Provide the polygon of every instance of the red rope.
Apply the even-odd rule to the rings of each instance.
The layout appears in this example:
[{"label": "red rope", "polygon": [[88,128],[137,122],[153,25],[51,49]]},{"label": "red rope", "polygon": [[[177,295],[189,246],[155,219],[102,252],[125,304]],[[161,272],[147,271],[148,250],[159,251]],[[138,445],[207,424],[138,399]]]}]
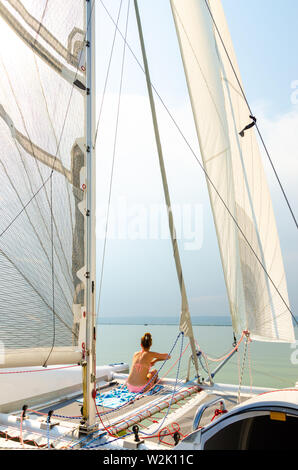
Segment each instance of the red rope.
[{"label": "red rope", "polygon": [[[110,432],[108,427],[106,427],[102,420],[101,416],[98,410],[96,402],[96,397],[94,397],[94,402],[97,414],[97,416],[98,416],[103,427],[110,437],[115,437],[115,435]],[[111,427],[110,425],[109,427]]]},{"label": "red rope", "polygon": [[211,422],[218,416],[222,414],[228,413],[227,412],[227,410],[216,409],[214,415],[211,420]]},{"label": "red rope", "polygon": [[[178,423],[174,422],[172,424],[171,422],[172,432],[168,425],[159,431],[158,436],[159,442],[169,445],[174,446],[175,444],[168,443],[162,439],[162,437],[171,436],[174,440],[174,434],[177,433],[179,434],[180,438],[183,437],[181,438],[185,437],[180,433],[180,426]],[[164,431],[168,431],[165,435]],[[176,425],[176,429],[175,427]]]},{"label": "red rope", "polygon": [[33,370],[24,370],[12,371],[1,371],[0,374],[10,374],[29,373],[40,372],[58,370],[65,369],[69,368],[78,367],[77,363],[76,365],[65,366],[53,368],[48,369],[48,368]]}]

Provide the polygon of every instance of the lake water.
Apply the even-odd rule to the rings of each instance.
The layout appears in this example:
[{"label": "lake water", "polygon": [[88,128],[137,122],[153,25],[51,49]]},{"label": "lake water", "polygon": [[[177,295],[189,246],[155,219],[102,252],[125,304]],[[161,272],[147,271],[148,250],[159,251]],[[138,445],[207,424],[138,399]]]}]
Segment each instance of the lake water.
[{"label": "lake water", "polygon": [[[170,353],[179,333],[179,326],[171,324],[153,325],[135,324],[99,324],[97,328],[97,364],[101,365],[118,362],[127,362],[130,366],[132,356],[135,351],[140,349],[140,339],[146,331],[151,332],[153,339],[152,350],[163,353]],[[254,341],[248,346],[242,383],[246,385],[260,386],[278,388],[293,387],[298,380],[298,345],[275,343],[266,343]],[[233,334],[230,326],[200,325],[194,325],[194,332],[196,340],[204,352],[208,357],[215,358],[221,357],[233,349]],[[239,384],[239,365],[241,371],[245,347],[245,339],[241,344],[239,350],[215,377],[215,382]],[[181,349],[181,336],[172,354],[172,359],[164,364],[158,376],[163,377],[179,357]],[[179,378],[185,378],[188,360],[190,355],[190,347],[182,357]],[[166,377],[176,378],[178,362]],[[219,362],[209,362],[212,372]],[[207,377],[206,373],[200,368],[201,377]],[[188,339],[184,338],[183,350],[187,345]],[[157,363],[158,369],[163,363]]]}]

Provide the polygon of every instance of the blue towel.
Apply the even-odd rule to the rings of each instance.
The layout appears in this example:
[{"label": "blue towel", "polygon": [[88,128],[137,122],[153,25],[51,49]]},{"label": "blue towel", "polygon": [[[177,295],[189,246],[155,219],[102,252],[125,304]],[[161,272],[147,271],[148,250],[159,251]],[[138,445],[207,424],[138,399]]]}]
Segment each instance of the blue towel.
[{"label": "blue towel", "polygon": [[[124,387],[119,387],[108,392],[103,394],[97,394],[96,399],[96,406],[103,406],[107,408],[114,409],[118,408],[122,406],[130,401],[135,399],[139,394],[129,392],[126,386],[122,386]],[[159,385],[155,385],[150,391],[143,395],[151,395],[156,393],[163,389],[163,386]],[[81,398],[79,401],[80,402],[84,401]]]}]

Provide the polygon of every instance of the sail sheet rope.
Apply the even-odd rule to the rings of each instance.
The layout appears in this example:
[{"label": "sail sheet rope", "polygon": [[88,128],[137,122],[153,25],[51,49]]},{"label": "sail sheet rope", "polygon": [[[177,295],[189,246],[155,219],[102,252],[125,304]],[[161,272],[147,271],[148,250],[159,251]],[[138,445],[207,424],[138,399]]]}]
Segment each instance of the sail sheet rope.
[{"label": "sail sheet rope", "polygon": [[[129,415],[127,419],[131,420],[135,417],[139,416],[144,410],[144,420],[151,421],[151,424],[158,423],[158,428],[149,433],[144,430],[148,427],[144,424],[138,423],[142,428],[139,432],[144,435],[146,439],[158,438],[160,442],[167,444],[167,442],[163,442],[163,438],[167,436],[172,436],[173,439],[176,431],[182,438],[186,437],[181,432],[179,425],[173,425],[172,430],[167,427],[169,426],[162,427],[170,411],[171,405],[171,401],[170,401],[165,411],[160,409],[158,413],[162,417],[150,418],[145,411],[151,407],[146,404],[144,409],[140,410],[134,414]],[[85,448],[95,448],[107,445],[116,440],[122,439],[134,434],[134,432],[129,431],[130,425],[128,428],[128,432],[123,436],[116,437],[117,433],[112,432],[113,428],[123,424],[125,420],[121,419],[112,425],[109,423],[108,425],[104,423],[102,417],[106,416],[109,413],[113,413],[115,410],[105,413],[99,413],[97,409],[97,413],[103,428],[107,433],[110,438],[117,438],[115,439],[106,441],[96,445],[90,445],[97,441],[100,436],[102,431],[96,431],[90,435],[85,437],[74,443],[70,443],[64,448],[73,448],[79,445]],[[244,337],[246,337],[246,342],[242,362],[242,367],[239,366],[239,382],[238,395],[240,392],[244,374],[244,366],[247,358],[249,362],[250,385],[252,388],[252,382],[249,345],[251,341],[247,332],[243,332],[242,336],[235,347],[238,348]],[[174,348],[177,344],[180,334],[182,338],[180,350],[180,355],[170,370],[179,362],[176,375],[176,380],[174,389],[177,388],[179,373],[181,366],[181,360],[189,345],[183,350],[183,335],[181,332],[176,339],[173,347],[170,353],[172,353]],[[52,413],[52,416],[57,418],[72,419],[81,419],[81,416],[66,416]],[[31,409],[27,409],[27,411],[38,415],[47,416],[48,414]],[[229,354],[217,359],[219,360],[224,360]],[[50,440],[50,436],[48,433],[48,445],[51,444]],[[173,399],[174,395],[173,391],[169,393]],[[217,416],[216,412],[211,421]],[[164,376],[168,375],[169,370]],[[231,354],[235,348],[229,353]]]},{"label": "sail sheet rope", "polygon": [[[167,417],[171,410],[173,404],[177,402],[177,393],[179,396],[179,390],[185,387],[181,387],[178,380],[181,368],[181,361],[183,356],[188,348],[189,344],[184,348],[184,336],[181,331],[176,338],[169,354],[172,354],[179,341],[179,337],[181,339],[180,352],[179,356],[175,362],[159,381],[166,377],[176,364],[178,363],[175,382],[174,386],[168,392],[166,396],[167,406],[165,411],[161,409],[157,412],[163,416],[159,418],[152,419],[152,423],[158,424],[158,428],[149,433],[145,431],[143,424],[140,433],[145,435],[147,439],[156,437],[163,438],[167,435],[174,435],[167,427],[163,428],[162,427]],[[109,412],[97,413],[103,428],[111,438],[115,437],[115,433],[113,433],[113,429],[124,424],[126,420],[121,418],[112,424],[109,423],[108,425],[104,423],[102,418],[108,415],[133,403],[135,399],[129,403]],[[79,445],[81,446],[88,439],[88,443],[85,444],[86,448],[91,448],[90,445],[98,439],[98,433],[103,432],[99,430],[84,438],[74,443],[68,445],[67,448],[73,448]],[[144,413],[144,420],[151,418],[147,416],[151,404],[147,404],[140,410],[129,415],[129,420],[133,420],[135,418],[140,416],[140,413]],[[81,419],[81,416],[66,416],[53,413],[52,416],[56,418],[71,419]],[[48,414],[31,409],[27,409],[31,413],[45,416]],[[180,434],[180,437],[185,437],[181,435],[179,426],[173,430]],[[117,440],[132,434],[129,430],[123,437],[116,438]],[[160,371],[165,366],[166,361],[164,361],[159,370]],[[99,446],[108,444],[112,441],[106,441],[105,443],[101,443]],[[145,394],[140,394],[136,399],[141,398]],[[96,444],[94,448],[99,447]],[[158,393],[153,396],[160,395]]]},{"label": "sail sheet rope", "polygon": [[[181,361],[183,354],[184,335],[183,332],[180,332],[175,341],[171,351],[170,350],[170,355],[175,347],[180,337],[181,337],[180,354],[179,353],[178,363],[175,382],[174,386],[172,390],[169,394],[169,400],[166,413],[164,415],[160,423],[158,423],[158,428],[153,431],[149,434],[142,430],[141,433],[147,437],[151,437],[160,431],[170,411],[173,401],[175,395],[177,390],[179,373],[180,371]],[[133,414],[128,417],[124,419],[120,419],[117,423],[113,423],[113,425],[105,426],[101,418],[101,413],[98,412],[97,406],[95,401],[95,404],[100,421],[103,426],[103,429],[107,432],[110,437],[114,437],[117,429],[118,424],[125,423],[129,424],[134,416],[137,417],[142,415],[142,411],[138,410],[133,416]],[[97,436],[86,444],[86,448],[92,448],[93,446],[89,447],[91,443],[97,440],[98,436]],[[150,409],[150,404],[149,406],[145,405],[145,410]],[[159,370],[161,370],[164,365],[166,361],[165,360]],[[152,378],[149,383],[154,379]]]},{"label": "sail sheet rope", "polygon": [[[179,361],[179,365],[182,358],[189,346],[189,342],[185,349],[180,352],[180,354],[177,359],[171,367],[167,371],[162,377],[158,377],[161,371],[164,367],[167,361],[163,361],[163,362],[160,367],[157,371],[158,380],[154,383],[152,383],[155,377],[157,376],[152,377],[150,381],[146,386],[150,385],[152,382],[151,388],[150,386],[148,390],[149,391],[151,391],[154,387],[156,385],[160,384],[163,378],[164,379],[176,365]],[[143,397],[144,397],[147,392],[145,392],[141,390],[140,392],[136,393],[134,398],[127,403],[116,408],[111,411],[105,412],[101,414],[106,415],[107,415],[114,412],[119,410],[133,403],[137,400]],[[173,355],[172,354],[175,349],[177,344],[180,337],[182,337],[182,345],[183,343],[183,339],[184,335],[183,332],[180,332],[174,342],[172,347],[169,352],[169,355]]]},{"label": "sail sheet rope", "polygon": [[[184,349],[184,336],[183,332],[180,332],[175,340],[173,345],[169,353],[171,356],[181,338],[180,352],[178,357],[173,364],[162,377],[159,378],[157,382],[150,387],[152,388],[163,380],[176,365],[178,363],[175,382],[173,387],[169,389],[166,395],[167,403],[166,411],[162,414],[162,410],[158,411],[163,415],[160,421],[153,420],[158,424],[158,428],[149,434],[144,431],[140,431],[148,438],[158,437],[159,434],[163,432],[162,426],[170,411],[173,404],[177,402],[176,397],[180,390],[186,388],[179,383],[179,377],[181,369],[181,361],[189,346],[189,342]],[[112,425],[109,423],[108,425],[103,422],[103,417],[108,418],[108,415],[128,407],[136,401],[145,396],[145,393],[139,392],[134,399],[127,403],[107,412],[99,412],[95,400],[95,405],[97,410],[97,414],[103,428],[108,434],[111,437],[115,437],[112,431],[114,427],[125,423],[125,419],[120,418]],[[99,430],[80,440],[74,443],[69,445],[72,448],[82,443],[88,439],[88,446],[99,438],[98,433],[103,432]],[[150,408],[150,404],[146,404],[142,409],[129,415],[129,420],[140,415],[141,412],[147,413]],[[53,413],[52,416],[56,418],[71,419],[81,419],[81,416],[69,416]],[[48,414],[31,409],[27,409],[31,413],[45,416]],[[167,362],[164,360],[158,371],[158,375]],[[158,392],[153,396],[164,396],[164,390],[162,394]],[[148,418],[148,416],[144,416],[144,420]],[[92,440],[89,440],[91,436],[94,436]],[[127,437],[128,433],[124,436]],[[110,442],[106,442],[108,445]]]}]

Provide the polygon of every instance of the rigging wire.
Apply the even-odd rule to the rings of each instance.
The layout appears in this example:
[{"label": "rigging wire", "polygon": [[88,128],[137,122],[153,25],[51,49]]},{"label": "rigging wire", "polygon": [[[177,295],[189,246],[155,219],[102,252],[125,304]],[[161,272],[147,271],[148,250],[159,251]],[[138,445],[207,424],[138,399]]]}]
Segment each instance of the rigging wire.
[{"label": "rigging wire", "polygon": [[[238,84],[243,97],[246,103],[251,116],[254,116],[251,108],[243,88],[234,66],[233,63],[223,39],[216,22],[211,10],[208,0],[205,0],[205,3],[209,12],[211,18],[216,30],[221,42]],[[298,223],[293,211],[291,205],[287,196],[284,189],[273,162],[268,149],[266,145],[258,125],[255,122],[255,126],[265,151],[275,175],[288,207],[292,217],[297,229],[298,229]]]},{"label": "rigging wire", "polygon": [[[112,160],[112,165],[109,188],[108,201],[108,206],[105,229],[105,234],[102,261],[100,278],[99,285],[98,304],[97,309],[97,316],[99,311],[102,288],[103,274],[104,269],[106,248],[108,227],[109,222],[110,206],[111,202],[113,181],[115,162],[119,123],[120,111],[120,107],[121,103],[123,82],[125,61],[126,51],[126,41],[128,29],[129,16],[130,10],[130,0],[129,0],[127,10],[125,30],[125,38],[123,50],[122,55],[122,60],[120,77],[119,92],[117,108],[116,122],[115,127],[114,142]],[[121,2],[117,21],[110,59],[108,69],[108,73],[109,75],[109,71],[113,52],[116,33],[118,28],[118,24],[122,2]],[[101,116],[102,107],[101,105],[100,116],[99,114],[98,124]],[[106,79],[105,88],[106,89],[107,80],[108,80],[108,74]]]},{"label": "rigging wire", "polygon": [[[54,309],[55,304],[54,297],[55,297],[54,278],[55,273],[54,266],[54,244],[53,237],[54,239],[53,228],[54,220],[52,199],[53,189],[52,185],[53,185],[52,179],[54,172],[55,165],[60,148],[60,146],[65,129],[65,127],[69,112],[71,103],[76,79],[78,72],[81,57],[83,52],[83,47],[79,54],[79,58],[70,94],[63,121],[59,139],[56,139],[56,150],[52,165],[51,171],[48,177],[44,180],[39,188],[35,191],[31,197],[25,204],[21,201],[22,205],[22,209],[14,216],[6,227],[0,234],[0,238],[5,234],[31,203],[38,195],[48,182],[50,182],[50,203],[51,231],[50,235],[51,245],[51,267],[52,289],[52,305],[51,309],[53,313],[53,337],[51,349],[49,355],[44,364],[46,364],[52,352],[55,342],[55,337],[56,333],[55,328],[55,317],[59,318],[62,322],[72,333],[76,337],[78,337],[77,333],[63,321]],[[42,16],[36,36],[34,44],[36,43],[42,24],[42,19],[44,18],[48,2],[47,0],[43,12]],[[92,1],[91,12],[87,22],[85,38],[88,30],[94,7],[95,0]],[[31,285],[28,279],[18,270],[24,279]],[[38,293],[42,300],[48,305],[47,301]],[[27,133],[29,141],[32,147],[32,141]]]},{"label": "rigging wire", "polygon": [[[271,277],[267,271],[266,268],[262,262],[241,228],[238,223],[238,222],[214,184],[210,177],[208,173],[201,162],[178,124],[156,88],[151,81],[152,90],[153,89],[160,102],[164,108],[184,141],[196,160],[214,190],[219,198],[241,234],[246,242],[262,268],[288,311],[291,315],[294,321],[298,326],[298,321],[293,313]],[[144,69],[133,50],[127,42],[118,27],[119,34],[126,43],[127,47],[131,53],[141,70],[145,73]],[[99,0],[111,21],[116,25],[114,20],[105,6],[103,0]],[[275,319],[284,314],[283,312],[280,314],[276,315]],[[269,320],[263,322],[265,325]]]},{"label": "rigging wire", "polygon": [[[187,349],[188,345],[183,351],[183,339],[184,337],[183,332],[180,332],[177,337],[169,353],[170,356],[178,343],[180,336],[182,336],[182,342],[178,358],[173,365],[170,370],[176,365],[179,360],[178,370],[176,374],[176,383],[174,393],[168,392],[172,397],[171,403],[172,403],[175,393],[184,388],[184,385],[178,386],[179,381],[178,380],[179,372],[181,367],[181,363],[182,357]],[[126,408],[137,400],[143,397],[153,388],[159,383],[161,379],[159,379],[156,383],[152,385],[150,389],[146,392],[142,392],[136,393],[134,398],[133,398],[128,402],[123,404],[112,410],[105,412],[100,413],[101,416],[106,416],[120,410],[121,409]],[[116,427],[126,422],[126,418],[119,418],[119,419],[111,425],[105,426],[104,424],[104,430],[107,431]],[[129,415],[129,420],[141,414],[139,409],[137,412]],[[151,408],[147,406],[149,404],[144,404],[145,407],[140,410],[143,412],[147,411]],[[158,371],[158,374],[165,365],[166,361],[164,361]],[[157,392],[155,396],[164,395],[164,389],[161,393]],[[169,372],[168,370],[163,377],[167,376]],[[151,379],[150,383],[154,379]],[[168,406],[171,408],[171,404]],[[110,432],[107,433],[110,435]],[[168,415],[169,409],[167,413]],[[93,439],[96,440],[97,438]]]},{"label": "rigging wire", "polygon": [[[53,319],[52,317],[53,325],[53,330],[52,345],[47,357],[42,367],[46,367],[49,359],[51,355],[55,344],[56,334],[56,327],[55,304],[55,284],[54,261],[54,252],[53,229],[53,177],[50,180],[50,219],[51,231],[50,235],[51,245],[51,271],[52,293],[52,305]],[[38,31],[37,31],[34,44],[36,43],[46,11],[48,4],[48,0],[46,2],[42,15],[40,22]],[[49,437],[48,439],[48,448],[49,446]]]},{"label": "rigging wire", "polygon": [[55,345],[56,335],[56,326],[55,303],[55,288],[54,265],[54,251],[53,228],[53,178],[51,178],[50,181],[50,199],[51,221],[51,260],[52,294],[52,305],[53,319],[52,317],[53,325],[53,332],[52,345],[47,357],[42,367],[46,367]]},{"label": "rigging wire", "polygon": [[[115,408],[111,411],[108,411],[100,414],[105,415],[107,415],[124,408],[128,405],[135,402],[136,400],[145,396],[149,392],[164,379],[181,359],[181,358],[185,353],[189,346],[189,342],[188,344],[183,351],[181,355],[178,356],[178,358],[162,377],[159,377],[160,372],[163,368],[165,365],[167,361],[165,359],[161,365],[157,372],[158,380],[154,383],[152,384],[150,388],[146,391],[141,390],[140,392],[136,393],[134,398],[133,398],[128,402],[121,405],[118,406],[120,407]],[[180,332],[177,337],[170,351],[169,350],[169,355],[171,356],[177,344],[179,339],[182,334],[182,332]],[[155,376],[154,377],[145,385],[150,385],[150,384],[153,380]],[[113,424],[118,424],[122,422],[122,420],[121,420],[116,423]]]},{"label": "rigging wire", "polygon": [[[184,334],[182,331],[178,336],[178,339],[181,335],[181,342],[179,360],[176,373],[175,383],[174,387],[170,401],[168,408],[167,406],[167,411],[161,422],[158,427],[152,434],[154,434],[158,431],[159,431],[166,419],[170,411],[173,401],[174,396],[176,392],[176,387],[177,389],[179,375],[181,363],[182,356],[183,354]],[[140,432],[146,436],[149,435],[142,431]]]},{"label": "rigging wire", "polygon": [[[33,156],[42,182],[43,182],[43,176],[37,161],[34,150],[34,146],[30,137],[24,116],[13,87],[12,83],[4,64],[1,64],[6,74],[9,85],[22,120],[27,137],[30,144],[32,155]],[[31,192],[34,192],[30,177],[24,160],[15,140],[14,142],[17,150],[27,176]],[[25,211],[29,221],[49,262],[50,263],[49,258],[43,243],[39,236],[35,227],[26,210]],[[39,78],[41,89],[47,109],[48,112],[48,108],[44,91],[35,54],[33,53],[35,63]],[[39,23],[39,27],[34,41],[33,48],[36,43],[38,35],[42,25],[48,3],[48,0],[47,0],[41,19]],[[67,267],[69,269],[66,257],[59,234],[58,229],[56,225],[56,221],[54,219],[57,236],[60,243],[61,250],[64,256],[64,260]],[[50,237],[48,229],[37,199],[36,204],[45,229]],[[21,199],[17,190],[11,180],[10,182],[20,201],[21,205],[23,205],[23,201]],[[47,191],[45,186],[45,193],[49,207],[50,209],[50,203]],[[56,255],[62,269],[62,264],[56,249]],[[54,129],[50,116],[49,117],[53,133]],[[63,292],[62,288],[57,280],[58,284]],[[67,283],[68,283],[68,279],[64,276]],[[72,308],[69,306],[70,312]],[[70,271],[67,271],[70,275]],[[6,172],[5,166],[4,168]]]},{"label": "rigging wire", "polygon": [[[65,113],[59,139],[58,141],[56,150],[51,171],[47,178],[46,178],[42,184],[35,192],[32,196],[23,207],[15,216],[10,222],[7,226],[0,234],[0,239],[4,235],[11,226],[19,217],[40,192],[44,187],[53,175],[54,171],[55,165],[63,136],[68,115],[75,85],[76,78],[78,74],[79,66],[83,51],[83,49],[80,51],[78,63],[76,70],[75,75],[71,89],[71,91]],[[87,24],[85,36],[85,40],[90,23],[94,7],[95,0],[93,0],[92,3],[91,12]]]},{"label": "rigging wire", "polygon": [[[53,225],[54,221],[53,212],[52,196],[53,192],[53,186],[52,178],[63,135],[65,130],[65,127],[69,112],[75,85],[75,82],[78,72],[80,60],[83,52],[83,47],[79,54],[80,56],[77,67],[66,109],[63,121],[59,139],[55,139],[57,140],[56,150],[51,170],[49,175],[42,183],[40,187],[35,191],[31,197],[25,204],[22,201],[22,209],[14,216],[6,227],[0,234],[0,238],[5,234],[38,195],[48,182],[50,182],[50,194],[51,230],[50,236],[51,244],[51,267],[52,289],[52,307],[50,307],[53,313],[53,336],[51,348],[48,356],[43,366],[45,366],[52,352],[55,342],[56,334],[55,317],[59,318],[72,333],[76,337],[78,336],[76,332],[63,321],[54,309],[55,305],[54,296],[55,298],[54,279],[54,256]],[[86,32],[88,30],[94,7],[95,0],[93,0],[91,10],[90,17],[88,18]],[[47,0],[43,12],[42,17],[43,19],[49,1]],[[41,27],[42,18],[38,30],[36,35],[35,42],[36,42]],[[31,285],[28,279],[19,271],[23,278]],[[38,293],[44,302],[48,305],[47,301]],[[32,146],[31,138],[28,136],[30,142]],[[87,34],[85,33],[85,39]]]},{"label": "rigging wire", "polygon": [[[262,364],[252,365],[252,359],[250,356],[249,360],[250,362],[249,366],[251,370],[249,371],[250,375],[250,381],[252,381],[251,377],[253,372],[254,376],[258,375],[262,376],[262,379],[265,375],[268,379],[274,379],[274,383],[280,382],[281,386],[288,386],[289,383],[287,379],[283,378],[279,375],[268,372],[268,366],[267,368],[265,363],[264,365],[264,369],[262,368]],[[241,370],[240,363],[240,355],[241,354],[237,354],[237,360],[230,359],[230,364],[233,366],[237,366],[238,368],[238,384],[240,381],[240,374],[241,376],[240,368]],[[240,353],[240,347],[239,349],[239,353]],[[263,387],[263,382],[262,385]]]},{"label": "rigging wire", "polygon": [[[149,437],[156,433],[162,426],[168,415],[173,404],[174,395],[175,395],[179,381],[179,376],[182,356],[187,348],[185,348],[183,352],[184,337],[184,333],[180,332],[176,339],[172,348],[170,352],[171,353],[177,344],[181,335],[181,340],[180,353],[177,362],[179,361],[176,374],[175,384],[172,392],[171,393],[171,398],[167,408],[166,412],[158,426],[158,428],[153,432],[149,434],[143,431],[139,431],[147,437]],[[127,421],[123,418],[109,426],[104,425],[101,419],[100,420],[103,426],[103,428],[112,438],[113,434],[109,431],[114,429],[118,425]],[[142,392],[138,393],[140,394],[136,394],[136,398],[128,403],[126,405],[131,403],[141,396],[143,396]],[[90,443],[97,440],[98,436],[97,436],[88,443],[86,443],[87,448],[94,448],[92,447],[88,447]],[[129,419],[135,416],[138,416],[142,413],[138,410],[137,414],[129,415]],[[99,446],[111,444],[108,440],[107,442],[94,446],[95,448]],[[146,405],[143,411],[149,409]],[[118,410],[125,405],[122,405],[116,409]],[[162,365],[159,370],[163,367],[166,361]],[[110,412],[114,412],[114,410]],[[178,388],[184,388],[180,387]]]},{"label": "rigging wire", "polygon": [[[51,128],[53,134],[55,138],[56,146],[58,142],[57,135],[54,126],[52,118],[51,118],[47,99],[40,72],[40,68],[35,54],[34,55],[34,60],[39,80],[41,90],[47,112],[48,118]],[[67,257],[64,249],[62,243],[56,223],[56,221],[54,218],[56,232],[58,239],[63,255],[64,260],[67,267],[68,273],[71,279],[71,268],[68,264]],[[70,217],[72,235],[74,233],[73,220],[72,209],[70,195],[69,185],[66,184]],[[42,182],[43,178],[37,159],[35,159],[37,168],[39,172]],[[64,165],[62,165],[63,174],[66,179],[66,170]],[[34,152],[30,138],[27,132],[32,149],[33,156],[35,157]],[[56,255],[62,267],[62,263],[58,256],[58,252]],[[48,194],[45,188],[45,193],[48,201]],[[61,155],[58,156],[62,163]],[[40,214],[41,212],[40,208],[39,210]],[[46,224],[45,227],[47,229]]]},{"label": "rigging wire", "polygon": [[[0,235],[0,238],[8,229],[25,209],[36,196],[45,185],[52,176],[54,169],[54,164],[50,175],[48,179],[44,181],[42,185],[31,198],[23,207],[20,213],[16,215],[14,219],[13,219],[5,230],[4,229]],[[158,93],[154,86],[152,85],[153,88],[158,97],[170,116],[182,136],[196,158],[197,158],[183,134],[179,127]],[[67,116],[69,110],[69,106],[68,106],[65,117],[63,126],[61,131],[61,135],[57,147],[57,151],[60,145],[61,138],[64,131],[64,127]],[[127,43],[126,38],[124,38],[125,44],[127,45],[142,69],[143,69],[136,57]],[[287,305],[284,299],[281,297],[288,310],[289,310],[294,320],[297,322],[293,314]],[[241,230],[231,213],[230,213],[239,230]],[[265,271],[271,282],[273,282],[266,271],[264,266],[262,266]],[[210,182],[210,179],[207,174],[203,167],[202,168],[206,175]],[[244,237],[252,250],[252,248],[245,236]],[[275,288],[279,294],[281,296],[276,286],[273,284]],[[93,2],[92,8],[93,10],[95,0]],[[57,157],[57,152],[56,152],[55,160]],[[215,188],[214,188],[219,196],[220,196]],[[228,211],[229,211],[226,205],[224,204]],[[116,27],[119,32],[118,26],[116,26]],[[220,199],[224,202],[221,197]],[[124,36],[121,34],[122,38]],[[71,101],[71,96],[70,99]],[[51,216],[52,218],[52,213]],[[256,253],[255,254],[256,257]],[[262,264],[262,263],[258,260]]]},{"label": "rigging wire", "polygon": [[[51,211],[51,240],[52,254],[51,252],[52,260],[52,268],[51,272],[52,276],[52,300],[53,322],[53,334],[52,345],[47,358],[43,365],[45,368],[55,346],[56,334],[56,325],[55,302],[55,290],[54,267],[54,250],[53,227],[53,180],[54,166],[56,161],[66,122],[66,119],[68,115],[73,94],[74,90],[74,85],[78,72],[80,60],[79,58],[78,65],[76,71],[75,79],[72,86],[70,96],[67,107],[65,117],[61,131],[60,137],[57,148],[50,176],[50,199],[51,203],[50,207]],[[94,4],[95,0],[93,0],[91,7],[90,17],[89,15],[85,36],[86,38],[93,12]],[[80,58],[81,58],[84,46],[84,44],[80,52]],[[38,30],[37,37],[40,30]],[[45,8],[46,10],[47,2]]]},{"label": "rigging wire", "polygon": [[[25,206],[27,207],[49,180],[50,182],[50,200],[51,222],[51,267],[52,289],[52,301],[53,323],[53,335],[51,348],[47,357],[42,367],[46,367],[49,359],[53,351],[55,345],[56,335],[56,323],[55,300],[55,282],[54,259],[54,239],[53,226],[54,222],[53,215],[53,179],[52,177],[54,173],[55,163],[57,159],[58,154],[67,119],[74,90],[75,78],[74,79],[71,90],[70,94],[59,139],[57,145],[56,151],[50,175],[43,183],[39,189],[32,197],[29,203]],[[89,16],[86,29],[85,38],[88,30],[93,12],[95,0],[93,0],[90,16]],[[24,207],[16,216],[11,223],[15,221],[23,211]],[[43,13],[42,20],[44,17],[48,2],[47,0]],[[79,60],[75,75],[76,79],[78,72],[80,60]],[[37,32],[35,40],[36,42],[41,26],[41,21],[40,24],[39,29]],[[83,47],[80,52],[80,59],[83,52]],[[5,231],[0,234],[0,238],[1,237],[8,228],[6,228]]]},{"label": "rigging wire", "polygon": [[111,64],[112,60],[115,43],[117,32],[120,15],[122,7],[123,0],[121,0],[118,13],[112,44],[107,70],[103,91],[103,95],[100,107],[96,128],[94,143],[94,147],[96,144],[98,134],[99,126],[99,125],[101,118],[103,107],[105,97],[106,93],[107,85],[109,77]]}]

